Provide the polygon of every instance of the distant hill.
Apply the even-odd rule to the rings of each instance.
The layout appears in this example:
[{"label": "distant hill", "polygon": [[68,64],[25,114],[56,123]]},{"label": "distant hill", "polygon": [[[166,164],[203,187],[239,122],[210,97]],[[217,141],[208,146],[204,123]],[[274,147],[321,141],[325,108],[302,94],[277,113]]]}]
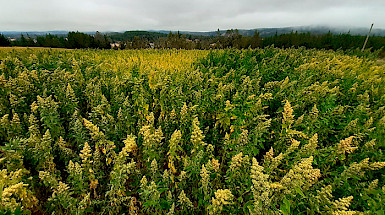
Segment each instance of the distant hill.
[{"label": "distant hill", "polygon": [[[338,27],[316,26],[317,27],[309,26],[299,26],[301,27],[297,27],[275,28],[263,28],[257,29],[261,36],[263,37],[267,37],[272,36],[276,34],[284,34],[293,32],[304,33],[310,32],[312,34],[325,34],[329,32],[333,34],[342,34],[349,33],[352,35],[367,35],[369,28],[358,28]],[[371,33],[371,35],[381,36],[385,36],[385,29],[373,29]]]},{"label": "distant hill", "polygon": [[[275,35],[275,34],[279,35],[294,32],[302,33],[321,34],[325,34],[329,32],[333,34],[338,34],[349,33],[352,35],[367,35],[369,28],[347,27],[339,27],[317,26],[300,26],[296,27],[267,28],[245,29],[239,29],[238,31],[241,35],[246,36],[253,36],[256,29],[262,37],[270,37]],[[161,37],[166,37],[170,31],[165,30],[150,30],[146,31],[137,31],[115,32],[102,32],[115,41],[129,40],[133,40],[136,35],[140,38],[145,38],[151,41]],[[1,32],[0,33],[7,37],[19,39],[22,34],[26,36],[27,35],[34,38],[38,36],[49,34],[53,35],[64,36],[68,35],[68,31],[31,31],[27,32],[19,31],[7,31]],[[204,37],[217,36],[218,31],[199,32],[189,31],[180,31],[181,34],[185,34],[190,35],[196,37]],[[385,29],[373,28],[371,35],[380,36],[385,36]],[[219,33],[224,36],[227,30],[220,30]],[[96,32],[82,32],[93,36]],[[179,31],[171,31],[172,33],[176,33]]]},{"label": "distant hill", "polygon": [[27,36],[27,35],[34,38],[37,36],[41,36],[49,34],[54,35],[60,36],[64,36],[68,34],[68,31],[31,31],[27,32],[17,31],[7,31],[1,32],[0,30],[0,33],[7,37],[18,39],[22,36],[21,35]]},{"label": "distant hill", "polygon": [[[270,28],[264,28],[248,29],[250,30],[244,29],[238,29],[239,33],[244,36],[250,36],[254,35],[255,30],[257,30],[261,37],[270,37],[276,35],[285,34],[293,32],[303,33],[320,34],[325,34],[329,32],[329,31],[334,34],[338,34],[349,33],[352,35],[367,35],[369,28],[361,28],[353,27],[355,28],[341,27],[315,26],[300,26],[298,27],[292,27]],[[219,33],[217,31],[203,32],[199,32],[181,31],[180,33],[184,34],[204,36],[215,36]],[[380,36],[385,36],[385,29],[378,29],[374,28],[371,33],[371,35]],[[225,34],[227,30],[220,30],[221,35]],[[170,31],[164,31],[160,30],[155,32],[167,33]]]}]

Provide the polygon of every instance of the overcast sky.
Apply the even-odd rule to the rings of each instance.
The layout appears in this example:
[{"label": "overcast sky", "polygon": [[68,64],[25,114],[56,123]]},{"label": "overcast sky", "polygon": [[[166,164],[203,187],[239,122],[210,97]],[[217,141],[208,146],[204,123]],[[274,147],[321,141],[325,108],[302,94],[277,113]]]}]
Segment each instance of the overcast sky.
[{"label": "overcast sky", "polygon": [[374,28],[385,28],[385,0],[187,0],[49,0],[0,0],[0,31],[46,31],[50,30],[93,31],[157,30],[206,31],[212,31],[218,29],[250,29],[268,27],[279,27],[317,25],[344,26],[353,27],[369,27],[374,22]]}]

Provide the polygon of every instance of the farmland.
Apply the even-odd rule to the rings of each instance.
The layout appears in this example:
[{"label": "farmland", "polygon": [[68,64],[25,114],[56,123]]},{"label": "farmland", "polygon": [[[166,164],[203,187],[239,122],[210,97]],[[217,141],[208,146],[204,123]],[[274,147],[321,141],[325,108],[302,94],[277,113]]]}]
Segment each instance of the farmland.
[{"label": "farmland", "polygon": [[189,50],[79,50],[28,48],[0,48],[0,197],[0,213],[47,214],[308,214],[381,214],[385,213],[385,127],[385,66],[368,53],[362,54],[333,51],[267,47],[263,49]]}]

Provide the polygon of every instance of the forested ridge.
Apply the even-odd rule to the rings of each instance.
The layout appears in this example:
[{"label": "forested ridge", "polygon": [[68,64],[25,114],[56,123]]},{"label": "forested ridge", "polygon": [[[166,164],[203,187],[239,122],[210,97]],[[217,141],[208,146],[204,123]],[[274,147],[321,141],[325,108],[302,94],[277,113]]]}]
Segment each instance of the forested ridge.
[{"label": "forested ridge", "polygon": [[[348,50],[361,49],[367,36],[353,35],[349,33],[333,34],[329,32],[325,34],[304,33],[293,32],[264,37],[260,36],[258,31],[254,31],[254,35],[248,36],[243,35],[237,30],[231,29],[223,33],[218,31],[216,35],[207,36],[186,34],[178,32],[169,32],[168,34],[155,32],[139,31],[127,31],[123,33],[109,33],[103,34],[97,31],[94,35],[78,32],[69,32],[68,35],[53,35],[49,34],[32,37],[27,35],[21,35],[20,39],[12,41],[0,34],[0,46],[44,47],[59,48],[93,48],[108,49],[112,48],[117,49],[161,49],[165,48],[188,49],[212,49],[235,48],[239,49],[256,48],[262,48],[272,46],[282,48],[299,47],[333,50]],[[385,56],[383,49],[385,45],[385,37],[381,36],[371,35],[365,48],[375,51],[378,50],[381,57]]]}]

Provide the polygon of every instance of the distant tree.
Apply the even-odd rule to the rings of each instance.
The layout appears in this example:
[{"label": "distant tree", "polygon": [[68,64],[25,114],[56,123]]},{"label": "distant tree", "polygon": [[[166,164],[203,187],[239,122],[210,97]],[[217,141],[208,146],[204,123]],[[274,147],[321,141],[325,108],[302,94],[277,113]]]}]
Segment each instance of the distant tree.
[{"label": "distant tree", "polygon": [[242,38],[243,36],[239,33],[238,29],[229,29],[231,30],[227,30],[224,37],[221,42],[222,43],[224,48],[228,47],[241,48],[242,48]]},{"label": "distant tree", "polygon": [[10,41],[7,39],[9,38],[7,38],[2,34],[0,34],[0,46],[10,46]]},{"label": "distant tree", "polygon": [[49,34],[48,35],[42,36],[38,36],[36,39],[37,42],[36,43],[37,46],[45,47],[60,48],[65,47],[65,41],[63,37],[58,37],[57,35],[53,35]]},{"label": "distant tree", "polygon": [[251,36],[250,47],[253,48],[257,48],[261,46],[261,40],[259,32],[256,29],[252,38]]},{"label": "distant tree", "polygon": [[149,47],[149,42],[144,38],[140,38],[139,36],[135,36],[133,41],[132,42],[132,48],[135,49],[144,49]]},{"label": "distant tree", "polygon": [[32,47],[36,46],[35,41],[32,39],[34,38],[32,38],[27,35],[27,37],[23,37],[25,36],[22,33],[20,40],[18,42],[18,46],[27,47]]},{"label": "distant tree", "polygon": [[94,48],[95,44],[94,39],[93,37],[87,34],[79,32],[69,32],[67,38],[66,48]]},{"label": "distant tree", "polygon": [[98,48],[106,49],[110,48],[110,42],[108,40],[107,36],[100,33],[101,32],[96,31],[95,36],[94,34],[95,47]]}]

